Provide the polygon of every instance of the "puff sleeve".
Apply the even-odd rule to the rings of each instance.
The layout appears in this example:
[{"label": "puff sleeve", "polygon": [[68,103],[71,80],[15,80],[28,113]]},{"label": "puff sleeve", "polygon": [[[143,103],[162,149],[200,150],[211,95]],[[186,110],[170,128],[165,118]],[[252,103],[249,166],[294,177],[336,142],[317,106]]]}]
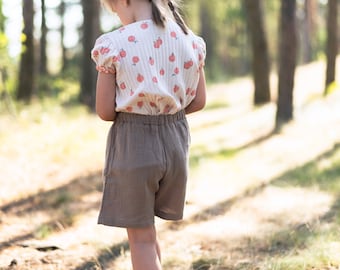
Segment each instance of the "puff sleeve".
[{"label": "puff sleeve", "polygon": [[200,68],[204,66],[205,65],[206,53],[206,44],[202,37],[197,37],[196,41],[198,53],[198,57],[199,63]]},{"label": "puff sleeve", "polygon": [[108,74],[115,74],[119,64],[120,60],[119,52],[114,47],[110,39],[104,35],[103,35],[96,40],[94,47],[91,52],[91,57],[95,63],[96,64],[96,68],[98,72],[102,72]]}]

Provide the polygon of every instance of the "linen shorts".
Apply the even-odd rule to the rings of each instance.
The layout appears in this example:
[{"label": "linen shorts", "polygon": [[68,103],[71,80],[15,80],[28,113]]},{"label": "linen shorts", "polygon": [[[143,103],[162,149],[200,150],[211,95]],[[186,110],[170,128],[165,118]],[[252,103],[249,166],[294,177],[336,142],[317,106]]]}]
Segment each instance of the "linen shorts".
[{"label": "linen shorts", "polygon": [[188,125],[184,110],[172,115],[159,115],[153,116],[128,113],[119,113],[109,132],[107,143],[105,166],[103,174],[104,178],[103,196],[98,220],[99,224],[118,227],[145,227],[153,225],[155,216],[168,220],[182,220],[185,200],[186,186],[188,171],[188,150],[190,142],[190,137]]}]

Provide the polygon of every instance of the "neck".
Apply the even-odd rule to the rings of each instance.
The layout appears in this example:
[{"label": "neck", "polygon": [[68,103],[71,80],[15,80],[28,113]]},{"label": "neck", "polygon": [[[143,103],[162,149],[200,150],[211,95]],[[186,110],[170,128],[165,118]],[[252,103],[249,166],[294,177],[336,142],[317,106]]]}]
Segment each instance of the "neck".
[{"label": "neck", "polygon": [[143,20],[152,19],[152,12],[151,3],[148,1],[131,1],[126,13],[122,16],[120,16],[121,20],[124,25]]}]

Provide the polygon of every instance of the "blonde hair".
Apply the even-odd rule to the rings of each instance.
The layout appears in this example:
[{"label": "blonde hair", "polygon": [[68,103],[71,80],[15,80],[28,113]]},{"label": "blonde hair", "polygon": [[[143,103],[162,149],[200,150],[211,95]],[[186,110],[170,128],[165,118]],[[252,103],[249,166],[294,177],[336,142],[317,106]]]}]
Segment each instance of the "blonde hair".
[{"label": "blonde hair", "polygon": [[[189,30],[181,15],[179,11],[180,1],[181,0],[148,0],[151,4],[152,8],[152,18],[155,24],[159,26],[164,28],[165,26],[166,20],[168,16],[172,16],[176,22],[180,27],[185,34],[189,34]],[[110,2],[113,0],[100,0],[103,5],[109,10],[110,10]],[[129,5],[131,0],[127,0],[127,2]]]}]

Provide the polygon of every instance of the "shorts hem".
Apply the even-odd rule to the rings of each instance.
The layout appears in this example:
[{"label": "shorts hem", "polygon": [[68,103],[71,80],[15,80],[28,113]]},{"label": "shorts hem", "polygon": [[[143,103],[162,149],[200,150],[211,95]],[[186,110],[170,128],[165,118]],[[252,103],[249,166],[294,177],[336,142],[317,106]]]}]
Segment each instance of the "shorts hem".
[{"label": "shorts hem", "polygon": [[150,222],[137,223],[121,222],[114,221],[98,220],[97,224],[106,226],[124,228],[143,228],[148,227],[154,225],[154,221]]},{"label": "shorts hem", "polygon": [[158,217],[165,220],[176,221],[182,220],[183,219],[183,215],[170,215],[165,213],[159,212],[158,213],[154,214]]}]

